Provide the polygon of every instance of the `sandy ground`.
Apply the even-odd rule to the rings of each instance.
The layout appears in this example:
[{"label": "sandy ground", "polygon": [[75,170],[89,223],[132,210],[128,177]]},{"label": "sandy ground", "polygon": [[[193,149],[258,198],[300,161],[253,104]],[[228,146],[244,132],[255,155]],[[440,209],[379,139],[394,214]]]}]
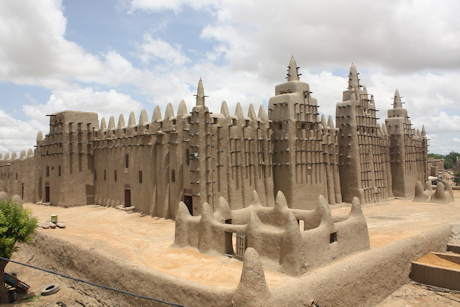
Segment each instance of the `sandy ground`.
[{"label": "sandy ground", "polygon": [[403,286],[396,291],[379,304],[376,307],[392,307],[399,306],[403,307],[420,306],[460,306],[460,293],[448,291],[439,288],[431,287],[411,281],[410,283]]},{"label": "sandy ground", "polygon": [[[136,213],[129,213],[111,208],[96,206],[89,206],[73,208],[65,208],[28,204],[24,206],[30,208],[41,224],[50,218],[51,214],[58,214],[59,220],[65,222],[67,226],[65,229],[38,229],[38,231],[67,240],[79,245],[100,250],[119,258],[182,278],[209,285],[224,287],[236,287],[239,281],[243,262],[223,256],[203,255],[193,248],[179,249],[170,247],[174,240],[174,221],[156,218]],[[409,200],[396,199],[377,204],[365,205],[363,211],[367,220],[372,248],[377,248],[397,240],[415,235],[442,224],[460,220],[460,191],[455,191],[456,203],[446,204],[414,203]],[[32,286],[29,295],[40,294],[40,289],[53,282],[59,282],[62,289],[56,294],[46,297],[37,297],[29,304],[35,306],[55,306],[56,301],[63,300],[69,306],[97,306],[97,301],[93,301],[84,293],[73,290],[72,284],[57,277],[12,264],[8,264],[7,271],[18,271],[18,277]],[[432,303],[438,306],[438,300],[445,299],[451,304],[456,302],[414,285],[407,285],[395,292],[392,306],[406,306],[401,298],[414,296],[437,298]],[[265,273],[268,285],[272,287],[291,282],[294,278],[266,269]],[[350,205],[339,205],[332,208],[333,214],[348,214]]]}]

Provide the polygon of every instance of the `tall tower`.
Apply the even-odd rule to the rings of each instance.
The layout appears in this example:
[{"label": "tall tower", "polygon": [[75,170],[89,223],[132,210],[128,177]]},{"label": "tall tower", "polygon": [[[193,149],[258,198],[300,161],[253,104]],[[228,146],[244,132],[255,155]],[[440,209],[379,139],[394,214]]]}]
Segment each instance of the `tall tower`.
[{"label": "tall tower", "polygon": [[[300,75],[294,57],[291,57],[288,69],[287,82],[277,85],[275,89],[275,96],[269,99],[269,117],[271,121],[273,150],[274,193],[282,190],[292,208],[310,209],[315,207],[316,201],[319,195],[328,195],[328,188],[334,190],[334,181],[332,176],[327,181],[327,174],[331,171],[329,167],[329,138],[327,134],[332,131],[333,138],[337,137],[335,127],[323,127],[319,119],[317,100],[312,97],[309,85],[299,80]],[[335,192],[331,192],[329,202],[335,203]],[[336,157],[334,154],[331,159],[332,163],[336,163]]]},{"label": "tall tower", "polygon": [[209,145],[212,137],[210,129],[210,114],[209,110],[205,105],[205,94],[201,78],[198,83],[196,98],[196,106],[192,108],[190,126],[190,139],[189,143],[190,151],[190,157],[191,183],[193,194],[193,214],[196,215],[200,214],[201,204],[205,202],[212,203],[212,178],[213,163],[211,153],[211,149]]},{"label": "tall tower", "polygon": [[393,109],[388,109],[388,116],[386,123],[390,137],[390,145],[392,184],[394,196],[403,197],[409,197],[414,195],[416,181],[421,181],[423,185],[427,179],[427,141],[424,127],[422,127],[422,132],[413,129],[407,111],[402,105],[401,97],[398,90],[396,90],[393,101]]},{"label": "tall tower", "polygon": [[385,157],[382,134],[380,127],[377,123],[375,104],[372,95],[370,99],[366,88],[361,85],[355,65],[352,64],[349,75],[348,88],[343,93],[343,101],[337,104],[336,114],[337,122],[337,126],[340,130],[338,139],[339,145],[339,166],[342,195],[345,202],[351,202],[353,197],[357,197],[363,202],[374,202],[389,196],[391,185],[389,181],[390,177],[385,176],[385,171],[388,167]]}]

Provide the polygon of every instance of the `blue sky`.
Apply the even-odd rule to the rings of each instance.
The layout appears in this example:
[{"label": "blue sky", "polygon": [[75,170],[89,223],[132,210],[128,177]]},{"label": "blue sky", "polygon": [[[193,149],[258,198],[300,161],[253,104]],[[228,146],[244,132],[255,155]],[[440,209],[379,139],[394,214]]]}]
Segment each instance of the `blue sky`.
[{"label": "blue sky", "polygon": [[415,128],[425,125],[430,142],[430,152],[446,154],[452,150],[460,152],[460,21],[456,13],[460,11],[460,2],[453,0],[443,1],[442,5],[434,1],[391,0],[382,2],[359,0],[340,1],[336,0],[317,1],[223,0],[122,0],[116,1],[0,0],[0,154],[34,147],[38,130],[48,133],[48,114],[68,109],[97,112],[100,118],[135,112],[137,117],[144,107],[150,117],[156,104],[164,111],[169,101],[176,109],[181,99],[185,100],[190,111],[193,106],[197,82],[202,77],[208,98],[207,104],[212,112],[219,112],[221,103],[225,99],[232,113],[238,101],[247,110],[250,104],[266,104],[274,92],[275,85],[283,82],[290,57],[294,54],[302,75],[301,79],[308,83],[324,114],[335,116],[335,106],[342,98],[342,92],[347,86],[347,74],[352,61],[357,67],[362,82],[374,96],[382,124],[396,89],[400,92]]}]

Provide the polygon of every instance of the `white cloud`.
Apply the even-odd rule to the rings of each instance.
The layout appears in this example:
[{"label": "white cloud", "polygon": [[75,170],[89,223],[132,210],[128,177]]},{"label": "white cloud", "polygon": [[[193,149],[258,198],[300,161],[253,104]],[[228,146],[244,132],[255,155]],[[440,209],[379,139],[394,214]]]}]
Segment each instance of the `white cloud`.
[{"label": "white cloud", "polygon": [[67,79],[94,73],[99,67],[100,61],[97,57],[86,52],[78,45],[65,39],[66,20],[62,13],[61,1],[40,1],[40,3],[23,0],[1,2],[0,9],[0,80],[14,82],[20,84],[38,85],[53,88],[66,87]]},{"label": "white cloud", "polygon": [[171,46],[168,42],[158,38],[153,38],[150,33],[144,33],[144,41],[139,48],[141,51],[140,57],[144,63],[148,63],[150,61],[160,59],[168,65],[174,65],[178,66],[183,65],[191,60],[182,52],[180,44],[175,44],[175,46]]},{"label": "white cloud", "polygon": [[37,131],[33,125],[29,123],[16,119],[10,115],[5,112],[4,110],[0,109],[0,152],[3,153],[10,152],[10,158],[12,152],[18,152],[18,158],[19,156],[19,152],[24,149],[32,148],[35,143]]},{"label": "white cloud", "polygon": [[[174,35],[158,37],[152,29],[159,28],[163,35],[171,25],[160,18],[146,27],[142,41],[132,44],[135,48],[129,53],[142,60],[139,66],[122,56],[123,52],[115,49],[93,55],[77,44],[66,39],[66,21],[60,1],[41,1],[39,5],[28,0],[3,1],[0,10],[0,81],[41,86],[50,89],[53,94],[46,103],[23,106],[23,112],[32,119],[28,124],[38,127],[48,119],[43,115],[67,109],[97,111],[101,114],[139,112],[142,106],[126,94],[125,88],[134,88],[134,93],[146,95],[145,107],[150,113],[153,108],[149,103],[159,104],[164,111],[167,102],[172,102],[176,110],[180,100],[185,98],[189,109],[193,106],[197,82],[202,76],[208,97],[207,104],[212,112],[219,112],[222,100],[226,100],[232,113],[237,102],[241,102],[246,111],[251,102],[257,107],[273,96],[275,85],[283,82],[290,56],[294,54],[303,75],[300,80],[309,83],[322,113],[335,116],[335,104],[342,99],[342,92],[347,86],[347,71],[352,61],[357,65],[363,83],[374,96],[382,123],[396,88],[401,92],[415,127],[425,124],[428,133],[436,134],[455,130],[460,114],[458,100],[460,96],[460,22],[456,15],[460,8],[458,1],[447,0],[441,5],[433,1],[392,0],[381,2],[359,0],[341,1],[274,1],[178,0],[158,1],[136,0],[124,3],[132,17],[138,11],[161,13],[169,10],[180,16],[185,7],[207,12],[210,17],[199,38],[213,49],[197,50],[206,57],[192,56],[189,46]],[[432,151],[442,144],[433,140]],[[98,90],[100,84],[104,91]]]},{"label": "white cloud", "polygon": [[31,119],[46,125],[49,119],[45,115],[67,110],[73,110],[94,112],[98,112],[102,116],[108,116],[113,115],[117,117],[121,113],[128,114],[132,111],[138,113],[142,110],[142,104],[134,100],[129,96],[112,90],[106,91],[94,91],[92,88],[88,87],[69,91],[54,91],[47,102],[43,104],[24,105],[23,110],[24,114]]},{"label": "white cloud", "polygon": [[188,0],[157,0],[153,1],[149,0],[131,0],[127,3],[125,5],[131,13],[137,10],[157,11],[161,11],[172,10],[177,13],[181,11],[184,6],[189,6],[195,9],[203,9],[215,5],[222,1],[216,0],[196,0],[192,1]]}]

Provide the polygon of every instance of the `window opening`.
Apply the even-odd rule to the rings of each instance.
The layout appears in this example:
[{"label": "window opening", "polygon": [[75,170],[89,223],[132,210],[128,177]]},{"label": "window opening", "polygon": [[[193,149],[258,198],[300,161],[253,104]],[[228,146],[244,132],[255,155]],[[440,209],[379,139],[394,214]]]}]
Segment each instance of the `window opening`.
[{"label": "window opening", "polygon": [[334,232],[330,234],[330,243],[333,243],[338,241],[337,234],[337,232]]}]

